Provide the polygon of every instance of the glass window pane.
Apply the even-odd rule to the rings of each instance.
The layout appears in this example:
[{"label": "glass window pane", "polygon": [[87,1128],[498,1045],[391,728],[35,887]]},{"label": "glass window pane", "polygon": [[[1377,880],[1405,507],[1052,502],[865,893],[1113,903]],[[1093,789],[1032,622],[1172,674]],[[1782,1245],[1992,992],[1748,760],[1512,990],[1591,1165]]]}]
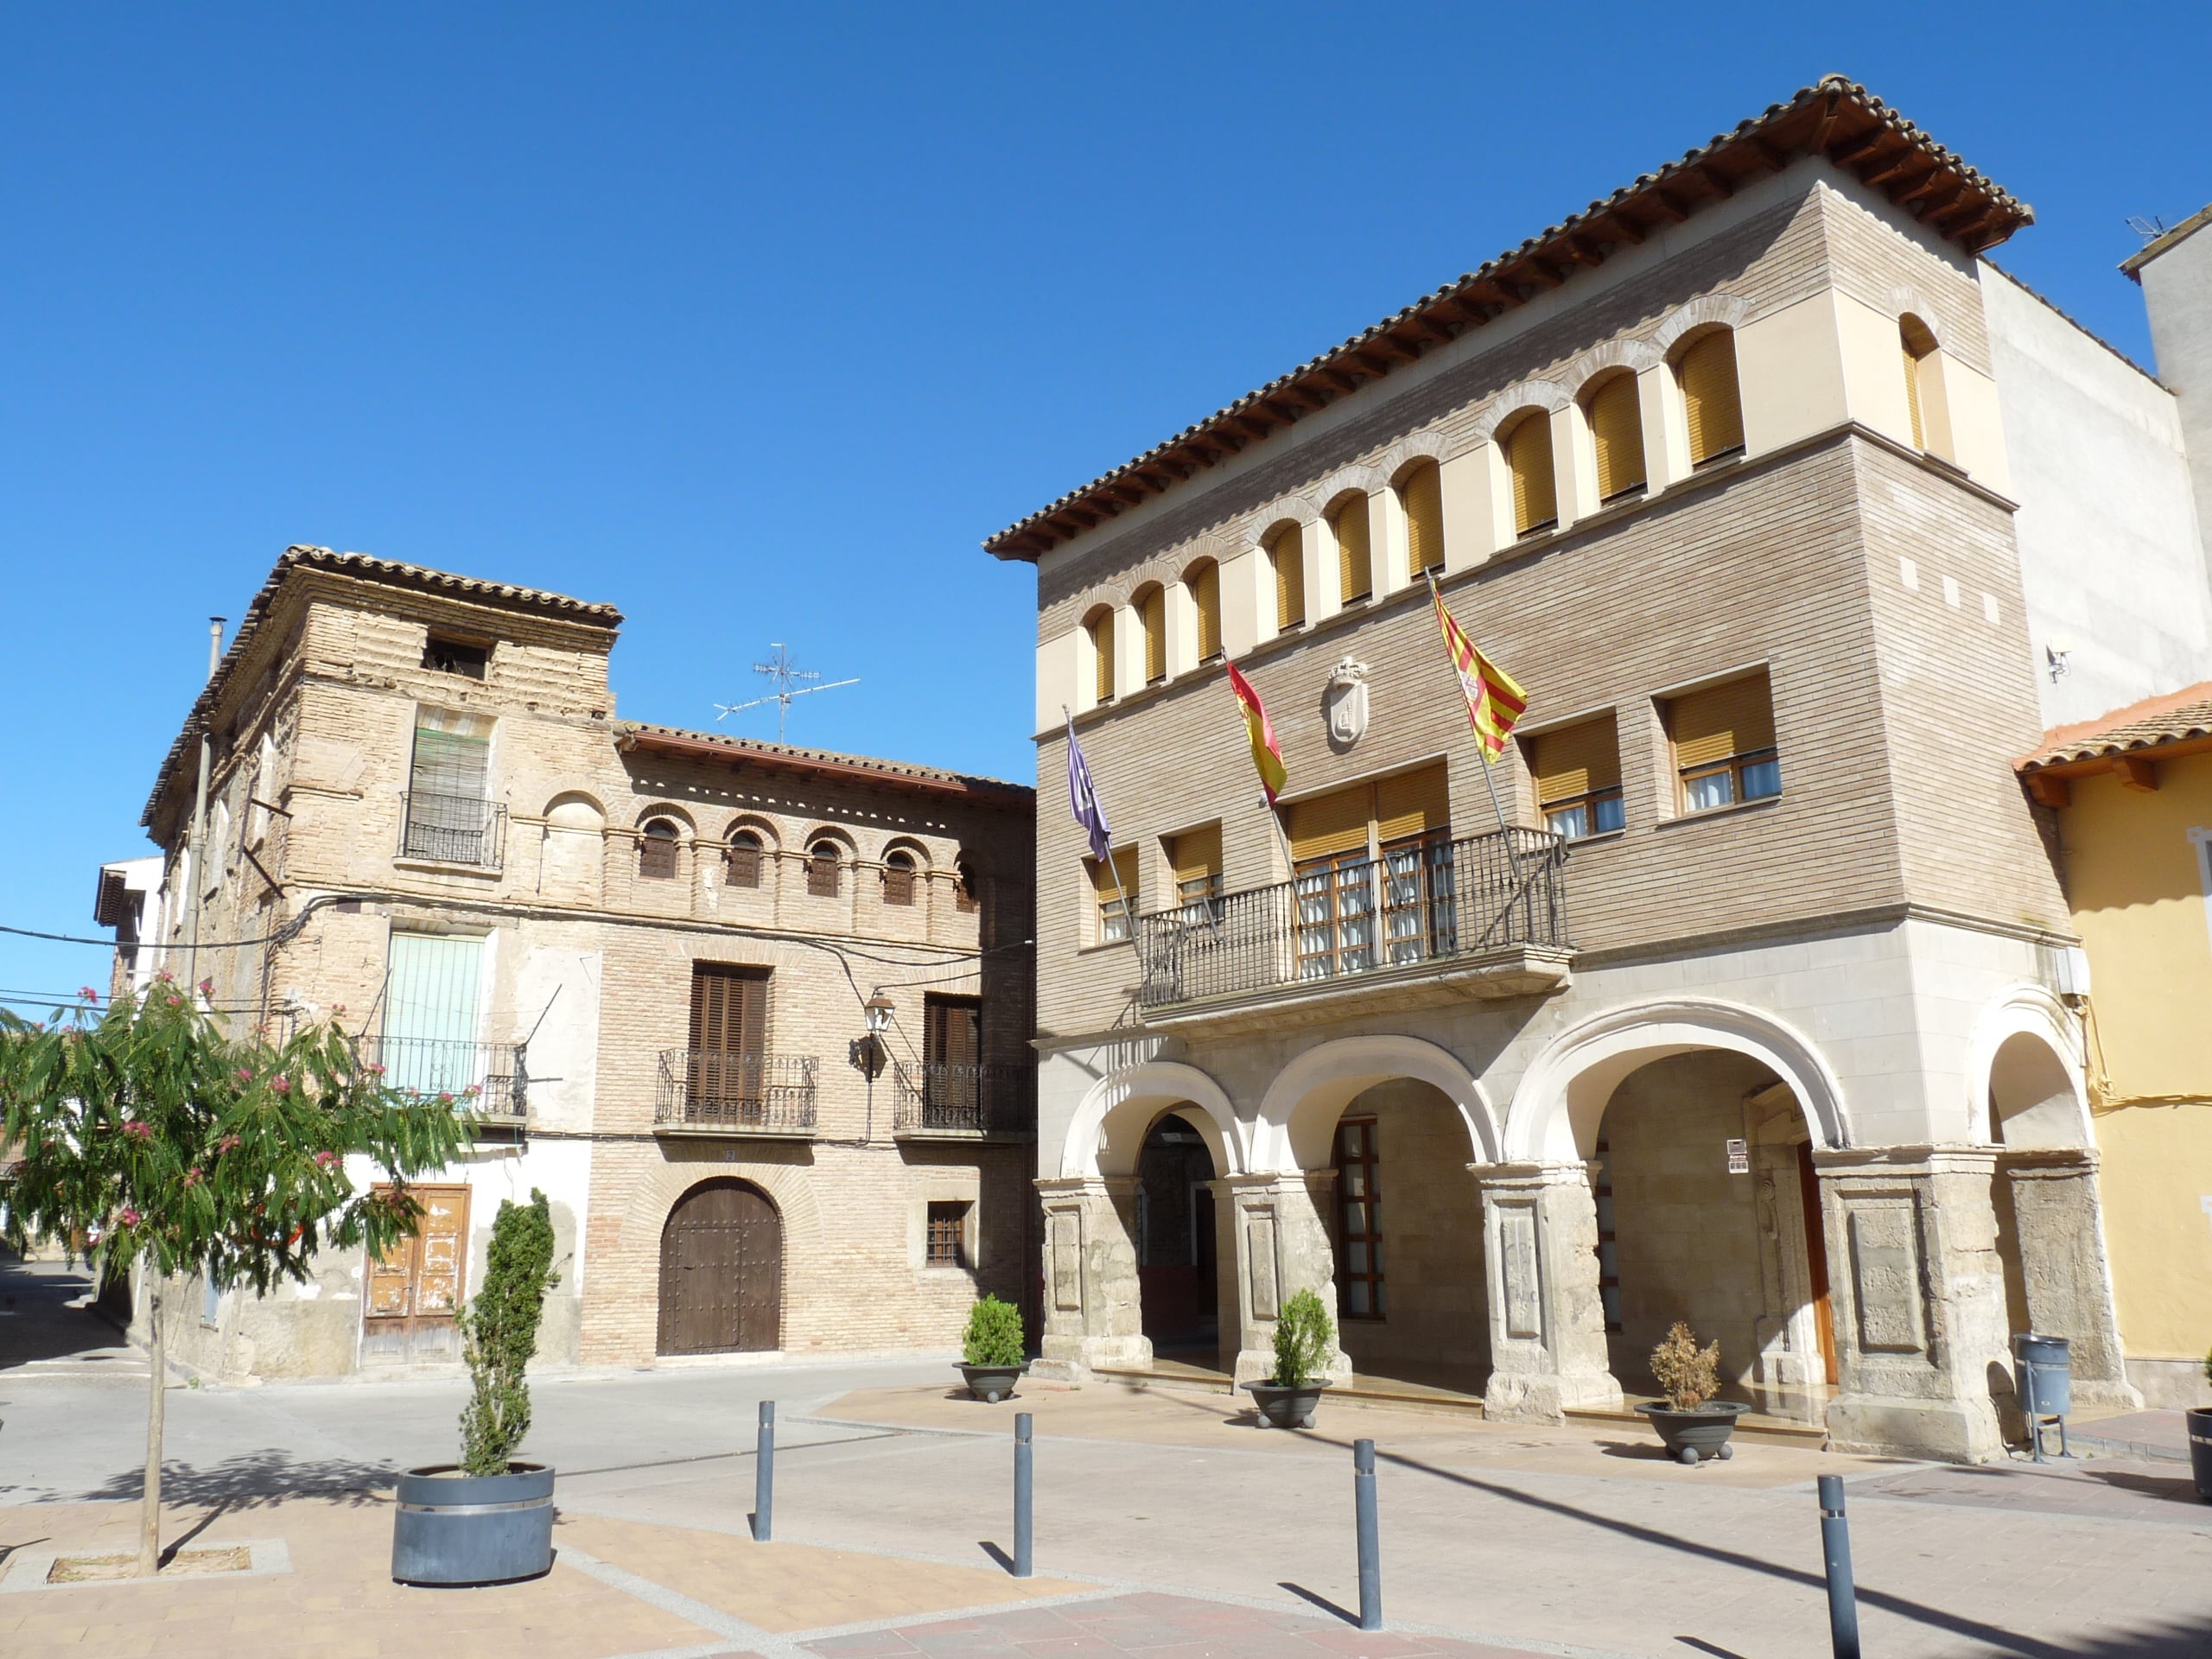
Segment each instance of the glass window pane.
[{"label": "glass window pane", "polygon": [[1579,803],[1574,805],[1551,810],[1548,814],[1548,825],[1552,831],[1569,840],[1580,838],[1591,833],[1587,807]]},{"label": "glass window pane", "polygon": [[1778,759],[1771,758],[1745,766],[1743,771],[1743,788],[1745,799],[1758,799],[1779,795],[1782,785]]},{"label": "glass window pane", "polygon": [[1354,1241],[1347,1245],[1346,1263],[1348,1271],[1357,1275],[1369,1272],[1367,1247],[1363,1243]]},{"label": "glass window pane", "polygon": [[1364,1281],[1352,1281],[1347,1286],[1347,1311],[1352,1314],[1364,1316],[1370,1313],[1370,1287]]},{"label": "glass window pane", "polygon": [[1618,794],[1599,798],[1593,804],[1595,817],[1595,833],[1610,833],[1621,830],[1624,826],[1624,812],[1623,798]]},{"label": "glass window pane", "polygon": [[1685,780],[1686,808],[1690,810],[1700,810],[1729,804],[1733,801],[1732,773],[1724,769]]}]

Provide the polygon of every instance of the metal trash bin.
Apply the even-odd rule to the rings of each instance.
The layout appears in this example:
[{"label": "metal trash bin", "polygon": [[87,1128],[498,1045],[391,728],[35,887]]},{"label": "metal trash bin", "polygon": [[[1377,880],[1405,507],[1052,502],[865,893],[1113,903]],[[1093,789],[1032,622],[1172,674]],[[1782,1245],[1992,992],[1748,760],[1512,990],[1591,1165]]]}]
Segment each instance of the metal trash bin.
[{"label": "metal trash bin", "polygon": [[2065,1419],[2070,1413],[2070,1344],[2069,1339],[2031,1332],[2017,1333],[2012,1340],[2016,1365],[2017,1388],[2036,1461],[2044,1461],[2044,1424],[2048,1419],[2057,1422],[2061,1457],[2071,1457],[2067,1446]]}]

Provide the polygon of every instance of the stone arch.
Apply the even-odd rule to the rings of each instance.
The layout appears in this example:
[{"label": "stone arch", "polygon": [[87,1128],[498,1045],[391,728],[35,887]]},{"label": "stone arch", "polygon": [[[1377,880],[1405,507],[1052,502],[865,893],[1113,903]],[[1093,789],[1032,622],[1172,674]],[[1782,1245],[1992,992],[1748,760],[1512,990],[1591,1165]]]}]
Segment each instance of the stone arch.
[{"label": "stone arch", "polygon": [[1935,303],[1924,291],[1910,283],[1901,283],[1892,286],[1886,296],[1891,316],[1901,323],[1907,315],[1916,318],[1927,330],[1939,350],[1949,350],[1948,332]]},{"label": "stone arch", "polygon": [[1651,334],[1650,348],[1662,358],[1674,356],[1676,346],[1694,335],[1706,333],[1719,326],[1738,330],[1751,317],[1749,302],[1732,294],[1717,293],[1689,301],[1669,315]]},{"label": "stone arch", "polygon": [[1403,1077],[1429,1084],[1451,1100],[1469,1135],[1470,1162],[1497,1162],[1502,1154],[1494,1112],[1481,1084],[1457,1058],[1437,1045],[1410,1036],[1376,1034],[1340,1039],[1303,1052],[1281,1070],[1263,1096],[1254,1134],[1253,1162],[1256,1170],[1286,1173],[1326,1166],[1337,1121],[1351,1099],[1376,1084]]},{"label": "stone arch", "polygon": [[917,874],[927,874],[933,867],[933,861],[927,847],[920,841],[910,836],[898,835],[889,838],[883,846],[880,861],[887,861],[893,852],[904,852],[912,856]]},{"label": "stone arch", "polygon": [[655,819],[666,819],[677,828],[680,840],[687,842],[696,838],[697,831],[693,816],[688,809],[671,802],[658,801],[644,806],[636,812],[633,821],[634,826],[640,833],[648,823]]},{"label": "stone arch", "polygon": [[1374,470],[1395,486],[1402,481],[1403,477],[1415,464],[1425,461],[1440,463],[1450,457],[1450,447],[1442,431],[1431,431],[1407,435],[1392,445],[1375,463]]},{"label": "stone arch", "polygon": [[817,823],[809,827],[797,842],[802,855],[810,855],[812,849],[819,842],[829,841],[836,843],[841,848],[841,862],[856,862],[859,858],[858,845],[853,835],[842,827],[833,823]]},{"label": "stone arch", "polygon": [[821,1209],[806,1167],[796,1163],[741,1161],[724,1164],[664,1163],[642,1179],[623,1217],[623,1247],[656,1249],[677,1204],[691,1190],[715,1178],[734,1178],[760,1189],[783,1221],[787,1266],[796,1260],[823,1261],[824,1230]]},{"label": "stone arch", "polygon": [[1243,1173],[1249,1166],[1244,1142],[1246,1131],[1225,1091],[1203,1071],[1180,1062],[1154,1060],[1102,1078],[1091,1087],[1073,1115],[1062,1148],[1059,1173],[1064,1179],[1133,1174],[1146,1133],[1163,1113],[1180,1107],[1205,1140],[1218,1172],[1224,1175]]},{"label": "stone arch", "polygon": [[1255,547],[1263,546],[1267,539],[1288,524],[1302,529],[1318,522],[1321,515],[1315,500],[1304,496],[1286,499],[1270,505],[1267,509],[1253,515],[1247,520],[1249,530],[1245,544]]},{"label": "stone arch", "polygon": [[1525,381],[1510,389],[1486,408],[1469,432],[1470,444],[1494,441],[1498,430],[1526,410],[1537,409],[1555,413],[1568,407],[1571,401],[1565,388],[1551,379]]},{"label": "stone arch", "polygon": [[1966,1076],[1966,1118],[1976,1139],[2015,1148],[2088,1148],[2093,1144],[2088,1096],[2083,1080],[2083,1048],[2069,1009],[2044,988],[2023,982],[1999,995],[1979,1018],[1970,1043]]},{"label": "stone arch", "polygon": [[1593,1154],[1599,1124],[1615,1090],[1629,1075],[1651,1061],[1700,1049],[1726,1049],[1759,1059],[1792,1090],[1816,1146],[1832,1149],[1851,1145],[1841,1088],[1832,1069],[1808,1039],[1770,1014],[1743,1005],[1697,998],[1653,998],[1622,1005],[1584,1020],[1554,1038],[1526,1069],[1507,1111],[1503,1155],[1505,1161],[1559,1164],[1586,1160]]},{"label": "stone arch", "polygon": [[580,791],[562,791],[547,802],[542,814],[549,827],[562,830],[597,832],[604,827],[606,814],[602,803],[589,792]]},{"label": "stone arch", "polygon": [[1559,377],[1574,400],[1580,400],[1592,382],[1616,369],[1626,369],[1634,373],[1656,366],[1664,360],[1662,353],[1646,340],[1624,337],[1592,348],[1577,357]]},{"label": "stone arch", "polygon": [[1356,463],[1338,468],[1313,489],[1313,498],[1324,504],[1324,515],[1337,509],[1345,499],[1354,494],[1374,495],[1387,486],[1387,478],[1382,469],[1370,464]]}]

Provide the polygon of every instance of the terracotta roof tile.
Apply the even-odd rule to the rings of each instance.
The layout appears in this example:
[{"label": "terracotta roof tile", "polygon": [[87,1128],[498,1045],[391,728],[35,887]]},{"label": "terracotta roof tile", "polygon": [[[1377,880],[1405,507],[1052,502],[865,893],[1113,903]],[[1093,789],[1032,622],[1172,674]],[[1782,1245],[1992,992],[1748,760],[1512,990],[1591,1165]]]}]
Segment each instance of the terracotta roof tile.
[{"label": "terracotta roof tile", "polygon": [[2017,763],[2019,770],[2025,771],[2111,756],[2212,735],[2212,680],[2112,711],[2094,720],[2056,728],[2045,733],[2043,746]]},{"label": "terracotta roof tile", "polygon": [[887,785],[917,785],[981,794],[1010,794],[1033,798],[1034,790],[1028,785],[893,760],[798,747],[731,735],[647,723],[618,722],[618,747],[624,748],[661,747],[675,753],[726,755],[733,763],[750,761],[765,766],[847,774],[874,774]]}]

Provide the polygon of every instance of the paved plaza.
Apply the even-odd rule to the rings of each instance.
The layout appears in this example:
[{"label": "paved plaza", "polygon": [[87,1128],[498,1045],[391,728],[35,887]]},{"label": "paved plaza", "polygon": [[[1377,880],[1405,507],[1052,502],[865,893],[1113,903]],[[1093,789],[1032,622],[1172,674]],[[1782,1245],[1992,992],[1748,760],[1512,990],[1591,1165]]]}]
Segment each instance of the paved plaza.
[{"label": "paved plaza", "polygon": [[[0,1345],[0,1649],[14,1659],[58,1654],[531,1655],[532,1659],[690,1655],[1170,1656],[1579,1654],[1808,1659],[1828,1652],[1813,1477],[1846,1476],[1869,1659],[1972,1655],[2142,1656],[2212,1653],[2212,1507],[2196,1503],[2183,1465],[2146,1457],[1958,1468],[1834,1456],[1800,1445],[1745,1443],[1731,1463],[1683,1470],[1632,1427],[1536,1427],[1401,1407],[1327,1402],[1313,1433],[1261,1433],[1225,1395],[1027,1384],[1018,1407],[957,1399],[939,1362],[721,1364],[541,1378],[531,1452],[561,1469],[556,1567],[539,1582],[440,1592],[394,1586],[388,1578],[392,1471],[452,1456],[456,1380],[170,1390],[167,1541],[190,1548],[253,1545],[254,1573],[151,1583],[32,1587],[50,1557],[131,1548],[144,1381],[86,1313],[80,1342],[52,1342],[52,1308],[40,1346]],[[1345,1615],[1356,1604],[1350,1444],[1377,1441],[1387,1632],[1363,1635]],[[1011,1430],[1018,1408],[1036,1417],[1036,1578],[1011,1578]],[[775,1542],[750,1538],[756,1404],[779,1402]],[[38,1287],[5,1269],[0,1332],[20,1332]]]}]

